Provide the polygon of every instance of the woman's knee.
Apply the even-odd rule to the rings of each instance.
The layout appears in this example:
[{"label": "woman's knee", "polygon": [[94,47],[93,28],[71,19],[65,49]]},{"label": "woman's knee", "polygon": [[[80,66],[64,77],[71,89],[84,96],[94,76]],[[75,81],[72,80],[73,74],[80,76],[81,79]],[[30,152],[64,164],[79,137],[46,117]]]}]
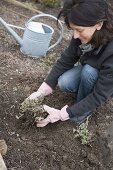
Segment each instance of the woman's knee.
[{"label": "woman's knee", "polygon": [[74,83],[72,78],[70,74],[67,73],[69,72],[63,74],[63,75],[59,77],[58,81],[58,85],[60,89],[61,90],[67,92],[74,92]]},{"label": "woman's knee", "polygon": [[67,92],[75,92],[77,91],[80,80],[82,68],[82,66],[78,66],[74,67],[71,69],[67,71],[59,77],[58,81],[58,85],[61,90]]},{"label": "woman's knee", "polygon": [[65,91],[66,89],[66,87],[68,83],[68,79],[64,76],[63,75],[59,77],[58,81],[58,85],[60,89],[60,90]]},{"label": "woman's knee", "polygon": [[81,77],[82,81],[86,82],[84,83],[89,82],[93,83],[97,80],[98,76],[98,70],[95,68],[94,68],[91,66],[87,64],[85,65],[84,65],[81,73]]}]

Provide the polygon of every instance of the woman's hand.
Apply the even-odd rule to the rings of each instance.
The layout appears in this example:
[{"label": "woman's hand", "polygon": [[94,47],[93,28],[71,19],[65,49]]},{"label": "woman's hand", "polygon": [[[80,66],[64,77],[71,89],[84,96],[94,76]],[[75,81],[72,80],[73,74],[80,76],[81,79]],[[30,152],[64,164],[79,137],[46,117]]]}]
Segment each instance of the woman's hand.
[{"label": "woman's hand", "polygon": [[41,92],[39,91],[35,91],[37,92],[33,92],[27,99],[28,100],[33,100],[37,99],[37,98],[42,96]]},{"label": "woman's hand", "polygon": [[65,106],[60,110],[50,107],[46,105],[42,106],[44,107],[44,109],[48,114],[48,116],[43,120],[35,122],[37,123],[37,127],[43,127],[47,125],[49,123],[53,123],[59,121],[59,120],[64,121],[68,120],[69,118],[69,116],[66,110],[66,109],[68,106],[67,105]]},{"label": "woman's hand", "polygon": [[38,98],[39,97],[43,96],[43,97],[48,95],[52,93],[53,90],[52,89],[47,83],[43,82],[37,91],[31,94],[27,99],[32,100],[34,100]]}]

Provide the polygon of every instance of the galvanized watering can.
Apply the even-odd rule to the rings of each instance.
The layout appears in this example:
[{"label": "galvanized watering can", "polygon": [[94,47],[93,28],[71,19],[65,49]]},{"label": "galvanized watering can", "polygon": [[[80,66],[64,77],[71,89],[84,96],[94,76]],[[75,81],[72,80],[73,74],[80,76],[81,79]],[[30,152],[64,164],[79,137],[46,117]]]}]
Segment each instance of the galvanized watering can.
[{"label": "galvanized watering can", "polygon": [[[27,55],[39,58],[39,57],[44,56],[46,55],[47,51],[51,49],[57,45],[62,39],[63,35],[63,27],[61,22],[59,21],[58,21],[60,28],[59,37],[56,43],[50,46],[49,47],[52,36],[53,32],[54,34],[54,29],[51,27],[45,24],[38,22],[34,22],[33,20],[40,17],[51,17],[53,19],[57,20],[57,18],[51,15],[47,14],[41,14],[34,16],[30,19],[29,19],[27,23],[25,23],[25,28],[20,27],[9,24],[7,24],[0,16],[0,22],[6,29],[15,39],[20,45],[22,47],[20,48],[21,52]],[[20,28],[18,29],[23,29],[24,31],[23,39],[19,36],[18,35],[11,27]]]}]

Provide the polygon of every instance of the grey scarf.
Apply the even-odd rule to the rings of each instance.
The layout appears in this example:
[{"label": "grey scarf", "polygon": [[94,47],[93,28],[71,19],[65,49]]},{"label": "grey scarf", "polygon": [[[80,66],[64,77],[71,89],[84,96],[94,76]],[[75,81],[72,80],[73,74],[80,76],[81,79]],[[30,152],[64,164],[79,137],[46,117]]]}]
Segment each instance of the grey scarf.
[{"label": "grey scarf", "polygon": [[[80,50],[81,48],[82,54],[83,55],[87,52],[88,52],[92,51],[95,47],[93,45],[89,44],[83,44],[79,45]],[[99,49],[96,49],[94,53],[95,53],[96,56],[100,51],[102,49],[103,45],[101,45],[97,48]]]},{"label": "grey scarf", "polygon": [[82,52],[82,56],[83,55],[87,52],[89,52],[93,50],[94,48],[95,47],[90,44],[82,44],[79,46]]}]

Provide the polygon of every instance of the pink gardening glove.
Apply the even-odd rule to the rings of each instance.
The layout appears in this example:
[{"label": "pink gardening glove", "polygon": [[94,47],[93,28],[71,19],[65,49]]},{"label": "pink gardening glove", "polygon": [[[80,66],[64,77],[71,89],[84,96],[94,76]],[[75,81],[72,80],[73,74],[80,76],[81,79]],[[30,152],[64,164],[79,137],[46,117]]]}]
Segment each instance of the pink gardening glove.
[{"label": "pink gardening glove", "polygon": [[44,109],[49,115],[43,120],[35,122],[37,123],[37,127],[43,127],[47,125],[49,123],[53,123],[59,121],[59,120],[64,121],[68,120],[69,118],[69,116],[66,110],[66,109],[68,106],[69,105],[64,106],[61,110],[55,109],[46,105],[44,105]]},{"label": "pink gardening glove", "polygon": [[31,94],[27,99],[32,100],[36,99],[37,98],[42,96],[46,96],[52,93],[53,90],[52,89],[47,83],[43,82],[37,91]]}]

